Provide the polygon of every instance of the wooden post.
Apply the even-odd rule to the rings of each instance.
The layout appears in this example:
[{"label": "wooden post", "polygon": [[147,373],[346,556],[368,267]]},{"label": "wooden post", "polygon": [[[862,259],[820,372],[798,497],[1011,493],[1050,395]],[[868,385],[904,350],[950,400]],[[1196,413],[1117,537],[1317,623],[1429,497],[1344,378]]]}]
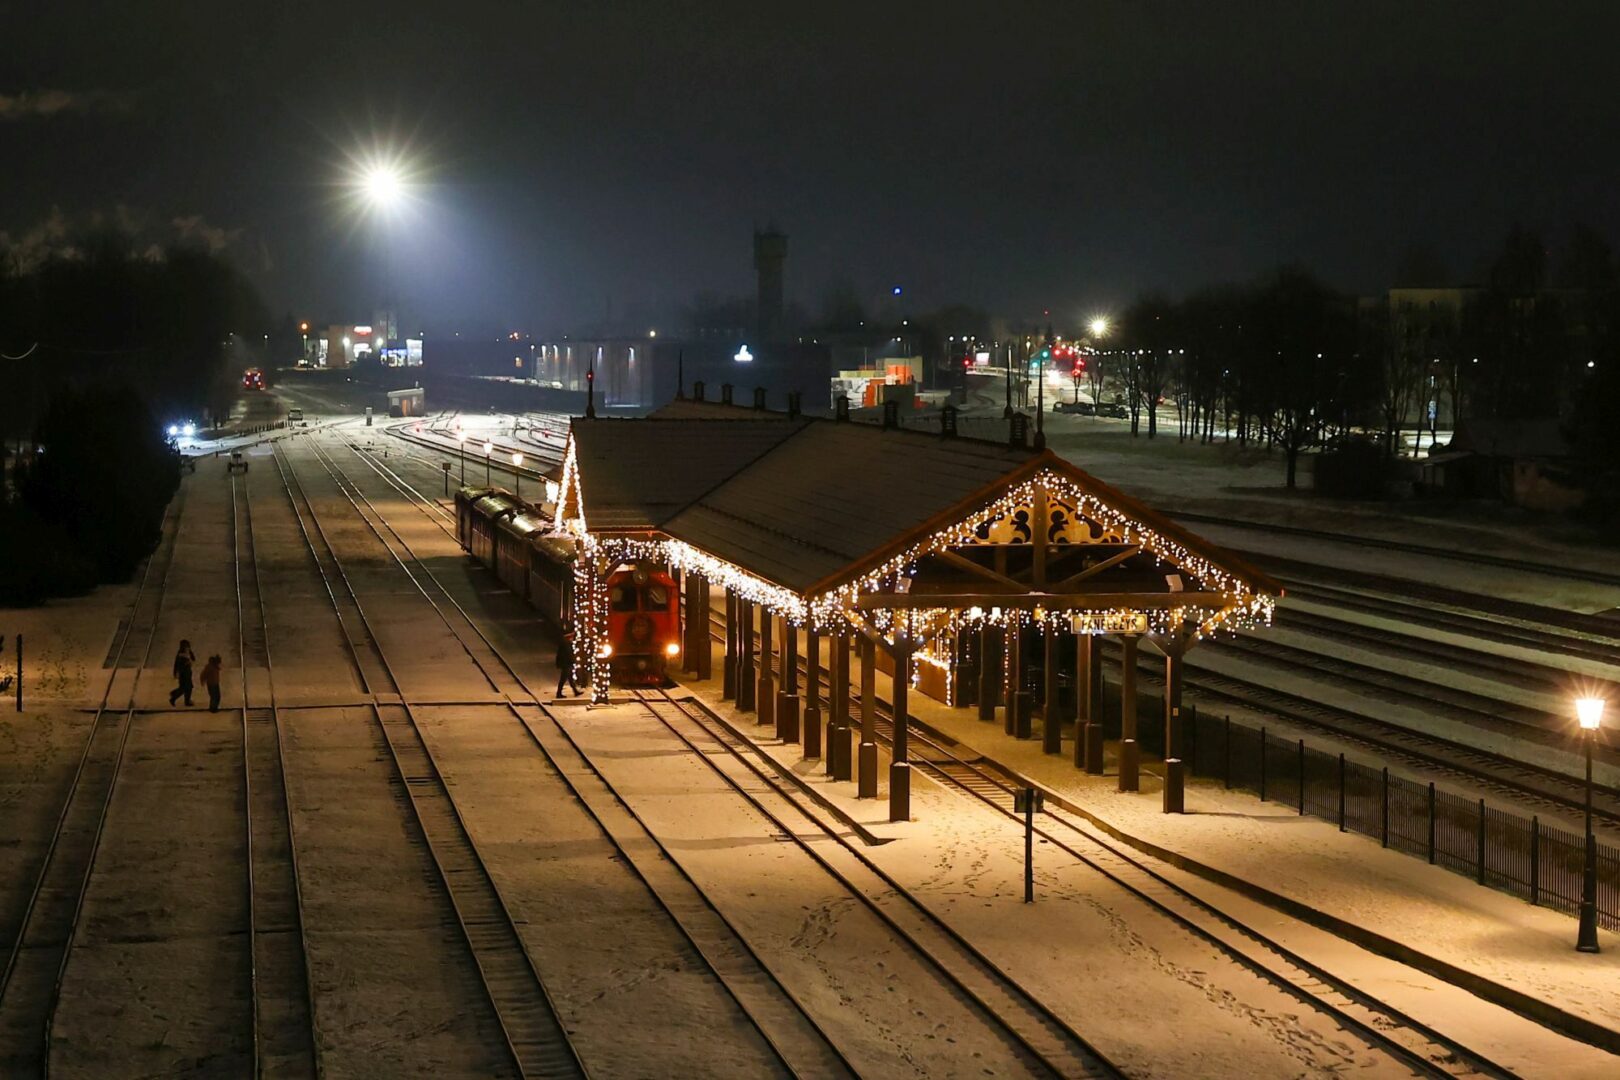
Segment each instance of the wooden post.
[{"label": "wooden post", "polygon": [[806,677],[801,731],[802,739],[802,753],[804,758],[820,758],[822,754],[821,665],[820,634],[812,627],[806,627]]},{"label": "wooden post", "polygon": [[851,641],[849,636],[840,634],[833,641],[832,697],[827,722],[827,745],[824,751],[825,765],[829,776],[836,780],[849,781],[853,774],[852,727],[850,709],[850,681]]},{"label": "wooden post", "polygon": [[875,646],[871,639],[864,636],[860,637],[862,726],[858,758],[858,798],[876,798],[878,789],[877,774],[878,757],[877,734]]},{"label": "wooden post", "polygon": [[979,664],[977,676],[977,715],[979,720],[993,723],[1000,688],[999,667],[999,650],[996,646],[995,631],[987,621],[979,627]]},{"label": "wooden post", "polygon": [[1021,707],[1022,666],[1020,626],[1015,622],[1009,622],[1004,630],[1005,640],[1004,660],[1005,668],[1005,686],[1004,733],[1010,736],[1016,735],[1018,728],[1018,714]]},{"label": "wooden post", "polygon": [[722,679],[722,698],[727,700],[736,698],[738,655],[738,632],[739,616],[737,599],[734,593],[728,589],[725,595],[725,628]]},{"label": "wooden post", "polygon": [[1042,749],[1045,754],[1061,754],[1061,734],[1063,711],[1060,706],[1058,669],[1060,660],[1060,646],[1061,632],[1055,624],[1049,623],[1042,628],[1044,642],[1043,713]]},{"label": "wooden post", "polygon": [[1186,641],[1178,637],[1167,641],[1162,646],[1165,653],[1164,736],[1164,755],[1165,773],[1163,795],[1163,813],[1183,813],[1185,797],[1185,764],[1181,757],[1181,718],[1183,667]]},{"label": "wooden post", "polygon": [[773,637],[773,626],[775,618],[768,609],[761,607],[759,621],[759,654],[757,696],[757,724],[775,727],[775,681],[772,666],[774,660]]},{"label": "wooden post", "polygon": [[889,797],[891,822],[910,820],[910,766],[908,758],[908,698],[912,649],[910,640],[898,634],[893,656],[892,690],[893,728]]},{"label": "wooden post", "polygon": [[1137,741],[1137,702],[1136,698],[1138,635],[1128,632],[1121,637],[1121,733],[1118,790],[1122,792],[1135,792],[1139,790],[1139,747]]},{"label": "wooden post", "polygon": [[1092,719],[1090,708],[1090,690],[1092,635],[1081,633],[1075,635],[1075,725],[1073,753],[1073,765],[1084,770],[1087,764],[1087,731]]},{"label": "wooden post", "polygon": [[754,711],[756,690],[754,660],[753,603],[740,597],[737,602],[738,614],[738,660],[736,680],[736,707],[743,712]]},{"label": "wooden post", "polygon": [[798,691],[798,632],[796,627],[784,617],[782,625],[782,641],[780,671],[780,690],[777,695],[776,706],[776,726],[778,737],[784,742],[797,742],[799,738],[800,705],[801,701]]},{"label": "wooden post", "polygon": [[700,574],[697,578],[699,588],[697,596],[698,600],[697,625],[694,630],[695,670],[698,679],[706,681],[712,677],[712,651],[710,638],[711,622],[712,588],[709,579]]}]

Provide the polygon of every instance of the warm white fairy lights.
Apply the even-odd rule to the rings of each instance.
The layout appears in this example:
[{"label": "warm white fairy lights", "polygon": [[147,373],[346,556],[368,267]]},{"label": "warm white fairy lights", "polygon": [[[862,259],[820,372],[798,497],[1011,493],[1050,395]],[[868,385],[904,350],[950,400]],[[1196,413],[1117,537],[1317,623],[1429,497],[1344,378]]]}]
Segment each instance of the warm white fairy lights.
[{"label": "warm white fairy lights", "polygon": [[[873,630],[893,641],[898,631],[916,645],[915,660],[945,672],[947,701],[953,697],[954,647],[962,631],[986,625],[1012,630],[1036,626],[1046,632],[1073,630],[1090,634],[1119,633],[1125,626],[1150,634],[1190,634],[1199,638],[1271,622],[1277,598],[1256,590],[1250,583],[1178,541],[1138,521],[1056,470],[1043,470],[961,520],[937,532],[855,579],[810,597],[779,585],[677,538],[655,533],[635,536],[592,535],[587,524],[575,445],[571,439],[564,456],[557,528],[579,539],[582,556],[577,560],[574,622],[578,652],[590,673],[594,700],[605,702],[612,663],[601,654],[607,638],[605,577],[620,563],[645,559],[695,574],[791,624],[831,636]],[[1221,594],[1222,604],[1192,603],[1160,609],[1114,608],[1077,611],[1060,607],[876,609],[852,617],[864,595],[904,593],[922,561],[950,549],[986,544],[979,531],[1031,508],[1042,494],[1077,515],[1073,524],[1092,533],[1092,522],[1111,538],[1129,544],[1198,584],[1190,595]]]}]

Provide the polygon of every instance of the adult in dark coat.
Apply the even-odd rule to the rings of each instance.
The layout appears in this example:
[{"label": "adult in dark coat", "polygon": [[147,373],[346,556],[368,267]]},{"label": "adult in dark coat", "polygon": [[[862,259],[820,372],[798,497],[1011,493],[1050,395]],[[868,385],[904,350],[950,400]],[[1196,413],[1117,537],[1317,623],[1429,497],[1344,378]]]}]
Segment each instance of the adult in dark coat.
[{"label": "adult in dark coat", "polygon": [[192,672],[196,657],[188,640],[181,640],[173,664],[173,674],[177,682],[177,686],[168,697],[172,707],[183,696],[186,706],[192,705],[193,680]]},{"label": "adult in dark coat", "polygon": [[580,696],[582,692],[575,669],[574,633],[568,632],[563,634],[558,647],[555,660],[558,670],[558,678],[555,696],[562,698],[565,684],[572,688],[575,696]]}]

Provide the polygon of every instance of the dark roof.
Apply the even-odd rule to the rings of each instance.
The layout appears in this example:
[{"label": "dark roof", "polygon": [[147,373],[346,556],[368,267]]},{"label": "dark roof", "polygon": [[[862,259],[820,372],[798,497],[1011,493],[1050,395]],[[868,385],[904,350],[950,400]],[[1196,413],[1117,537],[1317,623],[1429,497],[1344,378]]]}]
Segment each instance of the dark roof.
[{"label": "dark roof", "polygon": [[1271,579],[1052,453],[1012,447],[1005,443],[825,419],[794,418],[733,407],[687,403],[687,407],[640,420],[575,420],[572,425],[586,520],[591,531],[657,530],[795,592],[810,596],[851,580],[952,521],[965,517],[1008,487],[1046,467],[1061,472],[1125,514],[1246,579],[1260,592],[1281,592]]},{"label": "dark roof", "polygon": [[847,422],[816,421],[786,440],[664,522],[664,531],[710,553],[802,593],[1006,477],[1033,459],[1033,452],[974,440],[950,439]]},{"label": "dark roof", "polygon": [[648,530],[658,528],[663,521],[730,477],[773,446],[802,428],[808,421],[754,420],[749,422],[645,419],[574,419],[571,425],[586,522],[593,530]]},{"label": "dark roof", "polygon": [[698,401],[690,398],[677,398],[670,401],[651,412],[648,418],[657,419],[709,419],[739,421],[761,421],[765,420],[786,421],[792,419],[784,412],[754,409],[745,405],[727,405],[715,400]]}]

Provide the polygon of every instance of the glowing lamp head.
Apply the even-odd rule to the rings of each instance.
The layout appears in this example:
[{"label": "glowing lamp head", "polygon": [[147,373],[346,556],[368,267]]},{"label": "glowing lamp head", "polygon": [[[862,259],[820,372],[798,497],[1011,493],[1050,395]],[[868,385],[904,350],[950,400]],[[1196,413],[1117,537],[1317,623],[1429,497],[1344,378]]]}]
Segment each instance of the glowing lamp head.
[{"label": "glowing lamp head", "polygon": [[171,437],[175,437],[179,435],[180,429],[178,425],[170,424],[167,429],[167,434]]},{"label": "glowing lamp head", "polygon": [[520,452],[514,452],[512,456],[512,462],[515,467],[521,467],[525,456]]},{"label": "glowing lamp head", "polygon": [[1606,703],[1605,699],[1598,697],[1585,697],[1578,699],[1575,703],[1578,722],[1581,729],[1588,731],[1596,731],[1601,725]]},{"label": "glowing lamp head", "polygon": [[386,209],[395,205],[400,201],[403,191],[403,182],[397,167],[387,164],[376,164],[366,169],[361,178],[361,185],[367,200],[375,207]]},{"label": "glowing lamp head", "polygon": [[494,449],[494,443],[487,441],[484,445],[484,452],[487,456],[492,454]]},{"label": "glowing lamp head", "polygon": [[1106,335],[1109,329],[1109,323],[1107,319],[1102,317],[1098,317],[1091,320],[1088,326],[1090,333],[1095,337],[1101,337]]}]

